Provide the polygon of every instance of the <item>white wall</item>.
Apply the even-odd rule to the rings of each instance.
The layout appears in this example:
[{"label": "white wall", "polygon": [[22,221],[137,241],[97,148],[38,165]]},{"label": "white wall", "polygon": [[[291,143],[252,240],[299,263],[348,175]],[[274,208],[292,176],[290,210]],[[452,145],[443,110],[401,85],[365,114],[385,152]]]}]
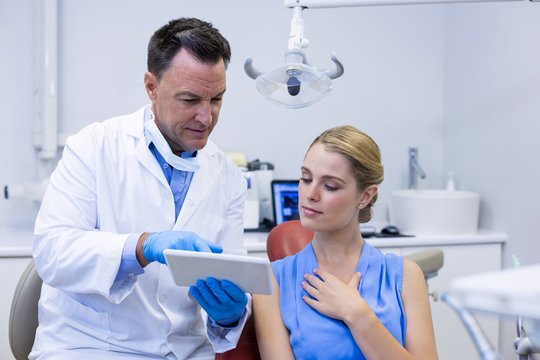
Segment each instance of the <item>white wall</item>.
[{"label": "white wall", "polygon": [[[540,3],[520,2],[495,4],[488,6],[475,5],[448,7],[446,31],[445,116],[445,163],[457,173],[463,188],[479,191],[482,197],[481,212],[481,222],[487,228],[500,230],[509,233],[509,239],[503,254],[503,262],[511,268],[511,254],[517,255],[523,265],[540,262],[537,216],[540,202],[540,168],[539,164],[540,144],[540,41]],[[514,319],[505,319],[501,340],[504,359],[518,358],[513,354],[512,340],[516,336]]]},{"label": "white wall", "polygon": [[0,227],[27,228],[33,224],[33,219],[37,211],[37,205],[27,201],[3,201],[3,189],[5,184],[28,182],[34,180],[37,172],[35,154],[32,142],[33,114],[34,70],[34,30],[33,26],[34,14],[33,4],[31,0],[17,1],[0,0],[0,78],[2,82],[0,89],[0,106],[2,110],[0,137],[1,135],[0,147]]},{"label": "white wall", "polygon": [[[386,208],[389,191],[406,185],[407,148],[412,145],[420,147],[420,160],[428,176],[424,186],[441,186],[443,146],[442,138],[443,96],[444,6],[391,7],[322,9],[304,11],[306,36],[312,43],[306,52],[312,65],[324,68],[331,65],[330,54],[334,50],[345,65],[345,75],[334,82],[335,89],[326,99],[310,107],[296,110],[282,109],[268,102],[256,92],[255,83],[243,73],[243,62],[251,54],[257,67],[265,72],[282,64],[287,43],[292,12],[276,0],[236,0],[233,7],[221,0],[190,1],[164,0],[158,2],[144,0],[88,1],[60,1],[59,40],[59,119],[61,131],[71,133],[93,121],[101,121],[111,116],[133,111],[147,102],[142,80],[145,69],[147,42],[153,31],[170,19],[182,16],[195,16],[213,22],[231,42],[233,57],[228,73],[228,88],[219,124],[212,138],[225,150],[244,150],[250,161],[257,158],[275,163],[275,178],[298,177],[300,164],[307,146],[315,136],[328,127],[350,123],[370,133],[381,146],[386,174],[374,221],[387,221]],[[22,0],[0,5],[10,7],[0,13],[11,21],[1,24],[2,35],[22,32],[26,41],[21,41],[21,36],[3,37],[0,46],[13,50],[14,58],[2,59],[2,78],[25,87],[16,94],[11,91],[1,99],[11,99],[3,105],[10,112],[8,134],[22,133],[25,142],[9,135],[0,145],[2,171],[0,177],[0,185],[35,178],[36,161],[30,139],[33,71],[30,59],[34,48],[30,21],[34,0]],[[31,224],[35,215],[35,207],[18,200],[2,201],[0,205],[0,227],[22,223]],[[17,170],[23,157],[25,165],[22,173]]]},{"label": "white wall", "polygon": [[[146,44],[151,33],[169,19],[182,16],[197,16],[214,23],[232,43],[233,57],[228,73],[228,87],[220,123],[212,137],[225,150],[244,150],[250,160],[257,158],[275,163],[277,178],[296,177],[306,147],[318,133],[331,126],[349,122],[372,134],[382,149],[386,175],[375,220],[385,221],[388,192],[406,185],[407,146],[420,147],[420,161],[429,177],[421,186],[440,187],[447,171],[454,170],[459,188],[481,192],[482,198],[481,227],[507,232],[511,236],[502,260],[509,266],[511,253],[518,255],[523,264],[539,263],[540,259],[537,249],[536,208],[540,202],[540,171],[538,165],[540,119],[540,4],[530,2],[308,10],[304,11],[306,34],[312,44],[307,51],[310,62],[319,67],[330,66],[329,54],[334,50],[345,65],[345,75],[334,82],[335,89],[327,98],[308,108],[296,110],[282,109],[266,101],[256,91],[254,82],[243,73],[243,62],[250,54],[261,71],[281,65],[288,36],[291,11],[283,7],[280,0],[236,0],[233,7],[221,0],[179,1],[120,0],[66,1],[60,0],[60,50],[59,117],[61,132],[75,132],[88,123],[135,110],[147,102],[142,82],[146,58]],[[0,0],[0,66],[3,138],[0,144],[0,185],[31,181],[37,177],[37,163],[31,137],[35,85],[34,0],[7,1]],[[38,205],[22,200],[0,200],[0,227],[32,227]],[[512,358],[513,324],[505,324],[501,343],[505,358]]]}]

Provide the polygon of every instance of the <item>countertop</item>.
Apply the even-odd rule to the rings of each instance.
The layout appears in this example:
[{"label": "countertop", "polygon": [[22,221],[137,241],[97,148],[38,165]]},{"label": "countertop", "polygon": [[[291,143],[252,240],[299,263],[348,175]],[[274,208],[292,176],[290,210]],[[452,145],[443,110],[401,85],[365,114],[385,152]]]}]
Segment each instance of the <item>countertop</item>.
[{"label": "countertop", "polygon": [[[370,237],[365,239],[373,246],[378,248],[393,247],[435,246],[449,245],[453,245],[497,243],[504,243],[509,239],[506,233],[483,230],[479,230],[476,234],[460,235],[429,235],[409,237],[383,237],[385,238]],[[263,232],[246,232],[244,235],[244,244],[249,252],[257,252],[266,251],[266,240],[269,233]]]},{"label": "countertop", "polygon": [[31,257],[32,251],[31,251],[33,235],[33,230],[28,229],[0,229],[0,258],[23,257]]},{"label": "countertop", "polygon": [[[506,233],[483,230],[479,230],[477,234],[463,235],[438,235],[407,237],[392,237],[380,238],[372,237],[365,239],[372,245],[380,248],[391,247],[435,246],[450,245],[478,244],[491,243],[504,243],[509,239]],[[33,232],[30,230],[8,229],[0,229],[0,258],[23,257],[31,257],[32,251],[32,242]],[[266,246],[267,232],[246,232],[244,235],[244,243],[248,252],[266,252]]]}]

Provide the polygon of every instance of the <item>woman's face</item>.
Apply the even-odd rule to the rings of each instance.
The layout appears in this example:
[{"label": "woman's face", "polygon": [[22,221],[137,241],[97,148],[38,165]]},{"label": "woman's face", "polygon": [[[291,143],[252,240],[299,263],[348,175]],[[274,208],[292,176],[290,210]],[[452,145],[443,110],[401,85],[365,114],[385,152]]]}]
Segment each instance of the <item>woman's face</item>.
[{"label": "woman's face", "polygon": [[358,226],[358,207],[362,199],[362,192],[358,190],[356,181],[352,174],[349,162],[343,155],[327,151],[322,144],[315,144],[307,153],[301,169],[301,177],[299,185],[299,208],[300,216],[303,226],[313,231],[333,231],[342,229],[349,226]]}]

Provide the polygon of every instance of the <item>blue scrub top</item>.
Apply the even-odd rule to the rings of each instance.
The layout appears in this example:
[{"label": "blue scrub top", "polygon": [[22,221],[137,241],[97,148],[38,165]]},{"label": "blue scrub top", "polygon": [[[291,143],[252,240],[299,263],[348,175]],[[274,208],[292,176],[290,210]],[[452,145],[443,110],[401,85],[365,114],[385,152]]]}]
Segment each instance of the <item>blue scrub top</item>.
[{"label": "blue scrub top", "polygon": [[[290,336],[290,342],[296,359],[365,359],[347,326],[341,321],[336,320],[319,313],[304,302],[303,296],[307,294],[302,287],[303,276],[307,273],[313,274],[313,269],[319,268],[311,242],[304,249],[295,255],[273,262],[272,266],[280,291],[280,305],[282,317]],[[355,270],[362,274],[358,289],[361,295],[383,324],[400,344],[405,344],[406,319],[401,297],[403,269],[403,258],[393,254],[384,254],[379,250],[364,242],[360,258]]]}]

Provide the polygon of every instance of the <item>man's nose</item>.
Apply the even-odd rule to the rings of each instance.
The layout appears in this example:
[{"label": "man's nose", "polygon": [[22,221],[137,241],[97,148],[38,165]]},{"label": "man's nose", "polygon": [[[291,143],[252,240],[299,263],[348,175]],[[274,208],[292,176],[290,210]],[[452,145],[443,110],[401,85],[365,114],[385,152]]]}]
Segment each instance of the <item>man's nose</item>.
[{"label": "man's nose", "polygon": [[197,111],[197,120],[203,124],[207,126],[211,124],[213,115],[212,114],[212,107],[210,102],[204,101],[202,101]]}]

